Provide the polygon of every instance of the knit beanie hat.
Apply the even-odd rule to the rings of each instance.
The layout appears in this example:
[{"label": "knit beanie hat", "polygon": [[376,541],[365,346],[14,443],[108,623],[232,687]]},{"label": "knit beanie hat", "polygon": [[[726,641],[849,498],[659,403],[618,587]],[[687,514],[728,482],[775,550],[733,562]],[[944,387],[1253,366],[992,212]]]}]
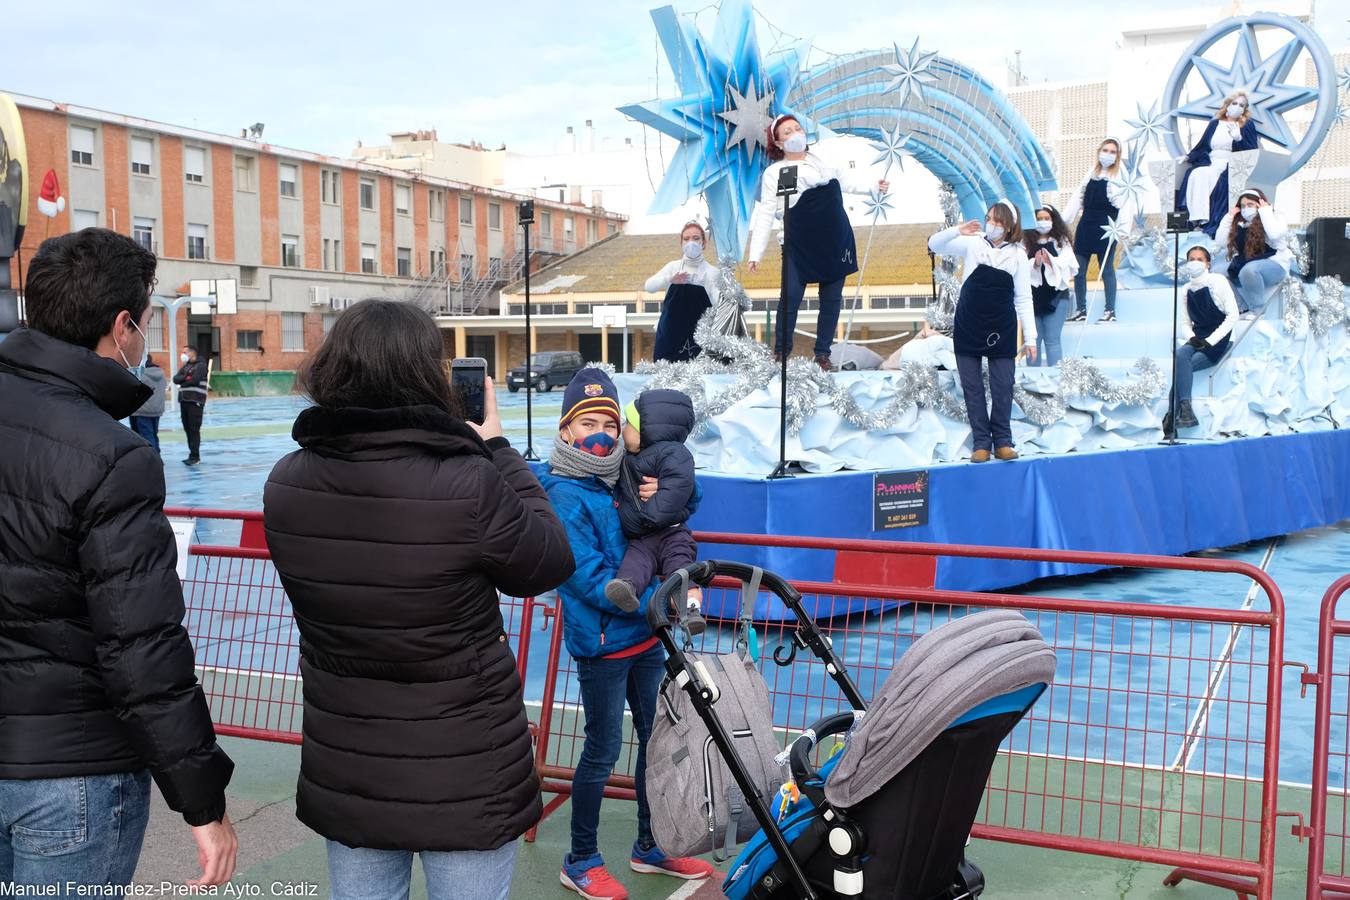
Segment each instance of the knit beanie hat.
[{"label": "knit beanie hat", "polygon": [[593,368],[583,368],[571,379],[564,392],[559,428],[565,427],[574,419],[586,413],[596,413],[610,415],[618,424],[621,420],[618,393],[614,383],[604,371]]}]

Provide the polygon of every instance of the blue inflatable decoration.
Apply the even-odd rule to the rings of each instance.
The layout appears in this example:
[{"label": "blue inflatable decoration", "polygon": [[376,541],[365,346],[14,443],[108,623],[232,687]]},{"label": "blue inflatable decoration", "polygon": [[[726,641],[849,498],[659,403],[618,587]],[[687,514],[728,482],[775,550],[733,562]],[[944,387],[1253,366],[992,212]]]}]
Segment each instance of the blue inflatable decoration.
[{"label": "blue inflatable decoration", "polygon": [[778,114],[796,115],[813,141],[823,129],[873,140],[884,152],[907,153],[953,187],[965,218],[983,218],[987,208],[1001,198],[1009,199],[1027,219],[1039,202],[1039,192],[1057,187],[1051,161],[1029,127],[1003,94],[971,69],[919,46],[838,56],[804,71],[808,46],[800,42],[761,61],[750,0],[721,0],[714,37],[707,41],[691,22],[666,6],[651,13],[682,97],[623,106],[619,110],[681,143],[652,204],[652,212],[669,212],[701,192],[706,195],[719,257],[740,259],[748,237],[750,213],[759,196],[760,175],[768,162],[764,150],[767,127]]},{"label": "blue inflatable decoration", "polygon": [[[1172,127],[1164,136],[1170,153],[1178,157],[1191,149],[1180,144],[1175,121],[1182,118],[1205,120],[1213,118],[1224,98],[1236,91],[1246,91],[1250,102],[1251,115],[1260,137],[1291,153],[1280,180],[1302,167],[1314,155],[1334,123],[1337,107],[1337,74],[1332,56],[1322,40],[1311,27],[1291,17],[1266,12],[1223,20],[1202,33],[1187,50],[1170,76],[1163,99],[1171,115]],[[1302,140],[1296,140],[1284,119],[1285,113],[1315,101],[1318,107]],[[1317,72],[1317,87],[1307,87],[1286,81],[1302,51],[1308,52]],[[1258,26],[1286,31],[1291,38],[1268,56],[1262,59],[1257,40]],[[1214,45],[1235,32],[1238,37],[1231,62],[1225,66],[1204,56]],[[1209,93],[1193,101],[1182,103],[1182,95],[1192,70],[1200,75]]]}]

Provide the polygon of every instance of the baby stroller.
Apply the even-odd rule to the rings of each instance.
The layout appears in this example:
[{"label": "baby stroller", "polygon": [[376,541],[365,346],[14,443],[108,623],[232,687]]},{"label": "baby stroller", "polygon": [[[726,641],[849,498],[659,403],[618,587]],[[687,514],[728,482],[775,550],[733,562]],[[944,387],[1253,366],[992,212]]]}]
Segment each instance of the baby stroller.
[{"label": "baby stroller", "polygon": [[[722,890],[729,898],[884,898],[888,900],[950,900],[978,897],[985,887],[982,872],[964,858],[964,850],[1000,743],[1036,701],[1055,672],[1055,655],[1025,618],[1012,611],[987,611],[960,618],[919,638],[901,658],[867,710],[844,666],[801,603],[801,595],[780,577],[740,562],[704,561],[689,565],[661,585],[648,606],[649,620],[667,652],[666,666],[672,682],[686,692],[761,827],[732,865]],[[797,620],[791,652],[774,660],[785,666],[799,648],[818,656],[852,708],[820,720],[789,745],[785,755],[801,797],[775,817],[721,724],[716,705],[720,693],[704,666],[692,662],[676,637],[676,625],[695,635],[706,627],[694,608],[681,609],[679,623],[670,621],[671,597],[684,597],[690,582],[706,586],[717,576],[737,578],[755,590],[760,586],[776,594]],[[845,746],[816,771],[811,750],[825,737],[847,734]]]}]

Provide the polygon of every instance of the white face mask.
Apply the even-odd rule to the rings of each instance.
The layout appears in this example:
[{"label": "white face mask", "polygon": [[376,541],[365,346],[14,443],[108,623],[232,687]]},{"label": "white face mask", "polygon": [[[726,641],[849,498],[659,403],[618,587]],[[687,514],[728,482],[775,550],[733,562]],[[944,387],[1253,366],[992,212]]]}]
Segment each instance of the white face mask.
[{"label": "white face mask", "polygon": [[1241,210],[1241,216],[1245,221],[1250,222],[1256,217],[1258,211],[1256,207],[1243,207]]},{"label": "white face mask", "polygon": [[703,248],[702,243],[696,240],[691,240],[683,243],[683,254],[688,260],[695,261],[702,259],[703,253]]},{"label": "white face mask", "polygon": [[1181,274],[1184,279],[1188,281],[1198,280],[1208,273],[1208,268],[1203,261],[1197,260],[1188,260],[1181,268]]},{"label": "white face mask", "polygon": [[989,240],[996,242],[1001,240],[1005,234],[1005,230],[1002,226],[992,223],[987,222],[984,227],[984,233]]},{"label": "white face mask", "polygon": [[189,355],[185,352],[180,354],[180,363],[186,364],[189,360]]},{"label": "white face mask", "polygon": [[1037,232],[1043,235],[1049,234],[1053,227],[1053,223],[1049,221],[1038,221],[1036,223],[1035,228]]},{"label": "white face mask", "polygon": [[1105,168],[1111,168],[1116,162],[1117,158],[1117,154],[1109,152],[1099,152],[1099,164]]},{"label": "white face mask", "polygon": [[121,347],[119,345],[118,350],[129,372],[139,379],[143,375],[148,357],[148,341],[134,319],[129,319],[132,326],[141,336],[143,341],[143,350],[138,364],[133,366],[129,361]]},{"label": "white face mask", "polygon": [[807,148],[807,140],[806,135],[802,132],[795,132],[786,139],[783,143],[783,149],[789,153],[803,153]]},{"label": "white face mask", "polygon": [[1246,108],[1244,104],[1238,103],[1230,103],[1227,108],[1227,116],[1232,119],[1237,119],[1241,117],[1245,111]]}]

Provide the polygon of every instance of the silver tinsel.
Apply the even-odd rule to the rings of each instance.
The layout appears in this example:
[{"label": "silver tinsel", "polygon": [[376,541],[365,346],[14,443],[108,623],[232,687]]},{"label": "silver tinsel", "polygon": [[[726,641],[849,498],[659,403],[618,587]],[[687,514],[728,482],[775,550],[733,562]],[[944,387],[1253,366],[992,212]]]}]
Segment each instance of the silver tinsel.
[{"label": "silver tinsel", "polygon": [[1287,334],[1297,334],[1305,325],[1318,337],[1326,335],[1331,328],[1346,321],[1350,313],[1344,299],[1344,288],[1338,276],[1324,276],[1317,278],[1311,290],[1295,277],[1290,276],[1281,283],[1279,289],[1283,303],[1283,315],[1282,326]]},{"label": "silver tinsel", "polygon": [[[935,273],[937,301],[930,303],[925,313],[925,318],[931,328],[948,334],[953,327],[955,307],[961,284],[957,276],[958,259],[942,255],[938,260]],[[961,209],[953,186],[946,182],[939,182],[939,203],[943,214],[945,227],[949,228],[962,222]]]},{"label": "silver tinsel", "polygon": [[1309,273],[1311,266],[1311,260],[1309,246],[1305,236],[1290,232],[1286,238],[1286,246],[1293,255],[1293,265],[1290,273],[1305,276]]},{"label": "silver tinsel", "polygon": [[1152,254],[1161,273],[1169,277],[1174,274],[1175,266],[1174,254],[1175,248],[1174,243],[1162,229],[1154,228],[1145,230],[1136,231],[1120,242],[1127,255],[1136,247],[1141,246],[1147,247]]},{"label": "silver tinsel", "polygon": [[[644,389],[676,389],[689,396],[695,409],[697,434],[705,429],[708,422],[759,389],[773,391],[781,370],[766,346],[750,339],[716,333],[707,313],[696,328],[695,339],[705,351],[694,360],[678,363],[664,361],[639,363],[635,372],[652,376]],[[937,370],[918,363],[901,363],[894,398],[871,412],[863,409],[842,381],[824,372],[811,359],[791,358],[788,367],[787,425],[790,434],[798,434],[816,410],[821,394],[840,417],[854,427],[869,432],[889,429],[916,407],[927,407],[954,421],[967,421],[963,400],[941,389]],[[1026,419],[1041,428],[1063,419],[1070,397],[1089,396],[1114,404],[1143,405],[1160,395],[1166,386],[1166,375],[1151,359],[1140,359],[1133,368],[1135,379],[1115,382],[1090,361],[1074,358],[1062,361],[1060,383],[1054,395],[1035,395],[1018,386],[1014,396]],[[704,377],[708,375],[735,375],[734,384],[708,397]]]},{"label": "silver tinsel", "polygon": [[944,181],[939,183],[938,194],[939,204],[943,214],[945,228],[962,223],[962,212],[953,185]]},{"label": "silver tinsel", "polygon": [[1278,290],[1281,298],[1282,308],[1282,328],[1286,334],[1295,335],[1301,333],[1308,323],[1308,317],[1304,297],[1305,292],[1303,283],[1296,278],[1288,277],[1280,284]]}]

